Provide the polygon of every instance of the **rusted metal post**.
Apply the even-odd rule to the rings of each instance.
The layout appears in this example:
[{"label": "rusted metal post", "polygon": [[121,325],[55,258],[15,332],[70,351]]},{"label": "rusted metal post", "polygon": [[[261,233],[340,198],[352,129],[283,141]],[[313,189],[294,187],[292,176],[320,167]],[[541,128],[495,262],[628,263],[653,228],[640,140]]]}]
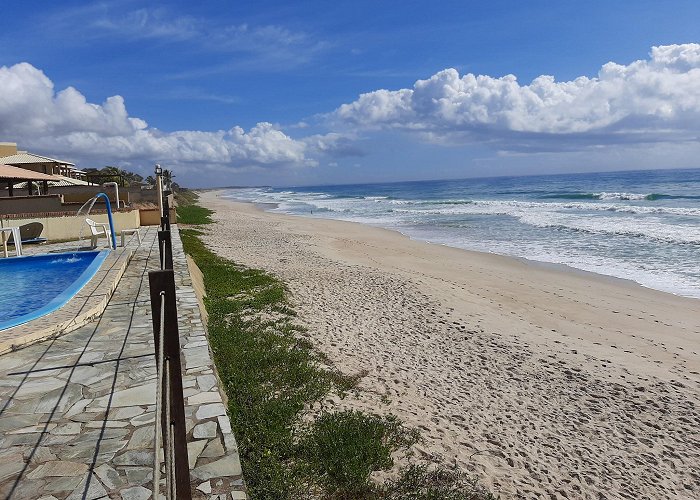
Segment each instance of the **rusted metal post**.
[{"label": "rusted metal post", "polygon": [[[174,274],[173,269],[159,270],[149,272],[149,279],[152,313],[153,329],[157,353],[160,345],[160,316],[161,292],[165,292],[164,335],[163,341],[164,347],[164,354],[169,366],[169,379],[165,382],[165,386],[157,389],[163,392],[163,401],[169,401],[169,412],[165,412],[161,416],[161,423],[163,431],[163,436],[168,436],[168,426],[173,437],[173,450],[171,454],[164,443],[164,456],[168,462],[173,455],[174,461],[176,496],[178,500],[191,500],[190,477],[187,449],[181,362]],[[166,413],[170,414],[170,422],[166,417]],[[159,485],[154,485],[155,492]],[[159,366],[159,370],[164,368]],[[169,394],[164,391],[169,390]]]},{"label": "rusted metal post", "polygon": [[173,264],[172,245],[171,234],[169,230],[158,231],[158,236],[160,256],[161,269],[173,269]]},{"label": "rusted metal post", "polygon": [[164,195],[162,200],[163,212],[161,219],[161,230],[165,230],[170,231],[170,210],[169,203],[167,195]]}]

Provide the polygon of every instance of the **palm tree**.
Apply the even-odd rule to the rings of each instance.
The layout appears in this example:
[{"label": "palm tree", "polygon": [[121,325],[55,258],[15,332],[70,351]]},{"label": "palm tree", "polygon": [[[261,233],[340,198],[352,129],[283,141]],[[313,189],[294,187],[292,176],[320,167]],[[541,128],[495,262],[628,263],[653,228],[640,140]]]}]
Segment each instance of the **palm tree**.
[{"label": "palm tree", "polygon": [[172,188],[172,180],[175,176],[173,172],[172,171],[168,169],[164,169],[162,173],[162,179],[165,191],[166,190],[171,190]]},{"label": "palm tree", "polygon": [[131,172],[125,170],[115,166],[106,166],[99,172],[106,176],[111,176],[120,181],[123,182],[124,186],[127,187],[132,184],[136,184],[140,183],[144,178],[138,174]]}]

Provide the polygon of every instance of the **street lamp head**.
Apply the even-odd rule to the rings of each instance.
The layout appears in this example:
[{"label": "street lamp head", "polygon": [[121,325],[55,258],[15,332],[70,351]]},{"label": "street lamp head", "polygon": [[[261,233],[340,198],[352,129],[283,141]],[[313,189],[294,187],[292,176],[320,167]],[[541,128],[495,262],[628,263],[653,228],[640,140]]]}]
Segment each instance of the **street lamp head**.
[{"label": "street lamp head", "polygon": [[156,164],[155,167],[155,174],[158,176],[162,175],[162,167],[158,164]]}]

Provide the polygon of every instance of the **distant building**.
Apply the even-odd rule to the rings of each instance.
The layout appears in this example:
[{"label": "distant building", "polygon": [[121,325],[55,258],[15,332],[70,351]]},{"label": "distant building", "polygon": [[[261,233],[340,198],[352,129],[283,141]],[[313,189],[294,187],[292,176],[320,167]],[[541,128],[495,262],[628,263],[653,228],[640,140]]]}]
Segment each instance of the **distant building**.
[{"label": "distant building", "polygon": [[84,171],[77,169],[73,163],[39,155],[25,151],[18,151],[16,143],[6,142],[0,142],[0,164],[9,165],[49,175],[57,175],[72,179],[85,180],[86,174]]}]

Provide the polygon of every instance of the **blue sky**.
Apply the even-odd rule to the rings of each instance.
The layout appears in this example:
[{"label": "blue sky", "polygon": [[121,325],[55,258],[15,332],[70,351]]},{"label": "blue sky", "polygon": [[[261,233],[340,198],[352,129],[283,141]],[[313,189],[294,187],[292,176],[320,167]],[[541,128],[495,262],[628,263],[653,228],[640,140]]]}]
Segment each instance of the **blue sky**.
[{"label": "blue sky", "polygon": [[[148,2],[118,1],[104,2],[5,2],[4,13],[10,19],[0,36],[0,140],[19,142],[21,148],[74,160],[81,166],[119,165],[146,173],[156,161],[174,169],[182,183],[191,185],[272,184],[311,184],[645,168],[697,167],[700,102],[700,1],[575,2],[571,1],[413,2],[409,1],[295,2],[258,1]],[[551,78],[531,85],[542,74]],[[602,69],[611,60],[618,67]]]}]

